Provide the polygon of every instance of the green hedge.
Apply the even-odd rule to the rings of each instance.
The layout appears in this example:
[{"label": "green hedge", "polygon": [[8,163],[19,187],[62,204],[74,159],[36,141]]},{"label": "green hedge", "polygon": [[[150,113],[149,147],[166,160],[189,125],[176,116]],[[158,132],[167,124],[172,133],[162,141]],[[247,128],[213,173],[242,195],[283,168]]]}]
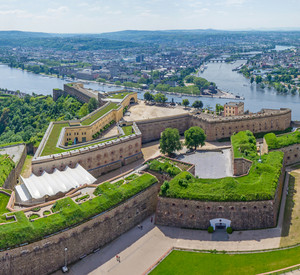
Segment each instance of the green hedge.
[{"label": "green hedge", "polygon": [[153,159],[155,160],[150,161],[149,165],[149,169],[153,171],[159,172],[160,173],[164,172],[169,174],[170,176],[174,176],[178,175],[181,171],[178,167],[166,160],[162,161],[158,161],[157,159]]},{"label": "green hedge", "polygon": [[0,226],[0,249],[10,247],[27,242],[32,242],[41,239],[45,236],[59,231],[83,221],[95,215],[105,211],[128,199],[143,190],[157,182],[157,179],[153,176],[149,174],[145,174],[127,183],[122,185],[118,188],[109,183],[104,183],[105,187],[100,195],[79,205],[69,198],[65,198],[58,201],[53,205],[52,209],[55,214],[38,219],[32,222],[29,221],[23,212],[16,212],[17,222]]},{"label": "green hedge", "polygon": [[241,177],[229,177],[218,179],[198,179],[187,172],[182,172],[169,182],[169,186],[167,189],[160,192],[160,196],[205,201],[245,201],[268,200],[273,199],[275,194],[282,167],[283,157],[283,152],[275,151],[262,156],[262,164],[255,160],[254,161],[248,175]]},{"label": "green hedge", "polygon": [[300,132],[298,131],[294,131],[296,132],[286,134],[279,136],[275,137],[277,136],[273,133],[266,134],[264,137],[268,146],[269,149],[277,149],[291,145],[300,143]]}]

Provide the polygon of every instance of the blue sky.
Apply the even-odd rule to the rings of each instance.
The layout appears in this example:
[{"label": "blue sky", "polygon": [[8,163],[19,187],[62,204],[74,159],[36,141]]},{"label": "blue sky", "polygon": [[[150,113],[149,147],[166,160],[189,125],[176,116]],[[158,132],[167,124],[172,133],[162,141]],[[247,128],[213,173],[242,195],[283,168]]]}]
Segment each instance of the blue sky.
[{"label": "blue sky", "polygon": [[266,29],[295,28],[300,30],[300,0],[184,0],[70,0],[58,1],[38,0],[0,0],[0,30],[14,30],[68,33],[97,33],[124,30],[128,29],[145,30],[184,29],[208,29],[206,28],[233,30],[244,29]]}]

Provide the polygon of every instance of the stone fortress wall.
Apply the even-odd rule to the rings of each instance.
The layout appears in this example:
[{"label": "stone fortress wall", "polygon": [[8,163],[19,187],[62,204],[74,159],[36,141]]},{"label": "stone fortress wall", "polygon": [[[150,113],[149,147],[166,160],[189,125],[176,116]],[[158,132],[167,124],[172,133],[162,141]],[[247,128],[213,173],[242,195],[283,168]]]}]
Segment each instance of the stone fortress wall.
[{"label": "stone fortress wall", "polygon": [[156,183],[123,203],[110,210],[100,214],[82,224],[60,233],[36,242],[12,249],[0,252],[0,274],[22,275],[29,274],[34,274],[38,275],[45,274],[49,274],[59,269],[64,265],[65,253],[64,249],[67,248],[68,265],[78,260],[83,256],[93,252],[95,250],[100,248],[138,224],[154,212],[157,202],[157,196],[159,185]]},{"label": "stone fortress wall", "polygon": [[88,89],[84,88],[84,85],[81,83],[67,83],[69,84],[64,84],[64,88],[63,90],[59,89],[54,89],[53,92],[53,98],[55,102],[59,97],[63,95],[65,96],[70,95],[74,97],[79,101],[83,103],[88,103],[90,99],[90,98],[94,98],[98,100],[100,104],[102,103],[101,98],[99,93],[95,93]]},{"label": "stone fortress wall", "polygon": [[222,117],[204,114],[197,115],[193,115],[192,117],[190,126],[198,126],[202,128],[205,132],[207,136],[207,141],[213,141],[224,138],[227,138],[240,131],[249,130],[254,133],[277,131],[281,131],[287,129],[291,124],[291,110],[289,109],[272,110],[268,109],[263,109],[258,113],[238,116]]},{"label": "stone fortress wall", "polygon": [[177,128],[182,135],[190,126],[199,126],[204,130],[207,136],[207,141],[215,141],[224,138],[229,138],[232,134],[240,131],[249,130],[255,133],[286,130],[291,124],[291,109],[270,110],[268,109],[263,109],[260,113],[229,117],[222,117],[205,114],[196,115],[186,114],[175,116],[168,116],[160,118],[145,120],[137,120],[136,122],[143,136],[142,141],[144,143],[160,139],[161,132],[168,128]]}]

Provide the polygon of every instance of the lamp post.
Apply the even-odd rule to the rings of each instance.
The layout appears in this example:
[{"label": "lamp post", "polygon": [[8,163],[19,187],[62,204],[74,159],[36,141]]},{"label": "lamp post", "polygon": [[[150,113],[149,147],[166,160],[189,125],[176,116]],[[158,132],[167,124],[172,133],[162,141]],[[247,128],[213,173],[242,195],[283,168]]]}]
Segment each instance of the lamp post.
[{"label": "lamp post", "polygon": [[66,246],[64,249],[65,254],[64,252],[65,260],[65,264],[62,268],[62,270],[64,273],[68,271],[67,264],[67,252],[68,248]]}]

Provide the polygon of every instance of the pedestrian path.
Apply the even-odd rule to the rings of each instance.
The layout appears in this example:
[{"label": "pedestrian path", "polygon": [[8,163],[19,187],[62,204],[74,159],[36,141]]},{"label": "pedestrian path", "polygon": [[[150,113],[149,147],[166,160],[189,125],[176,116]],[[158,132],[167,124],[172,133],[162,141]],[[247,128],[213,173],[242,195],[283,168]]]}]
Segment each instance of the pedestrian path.
[{"label": "pedestrian path", "polygon": [[[173,247],[189,249],[210,250],[244,251],[265,249],[278,248],[280,243],[280,230],[277,228],[272,229],[235,232],[229,236],[228,241],[212,241],[213,235],[206,232],[208,231],[184,229],[172,227],[160,226],[156,226],[152,223],[149,217],[141,223],[143,230],[136,227],[127,232],[99,251],[83,259],[70,267],[70,274],[76,275],[89,274],[110,274],[114,275],[125,274],[138,275],[142,274],[151,266],[167,251]],[[116,255],[120,255],[120,262],[117,261]]]}]

